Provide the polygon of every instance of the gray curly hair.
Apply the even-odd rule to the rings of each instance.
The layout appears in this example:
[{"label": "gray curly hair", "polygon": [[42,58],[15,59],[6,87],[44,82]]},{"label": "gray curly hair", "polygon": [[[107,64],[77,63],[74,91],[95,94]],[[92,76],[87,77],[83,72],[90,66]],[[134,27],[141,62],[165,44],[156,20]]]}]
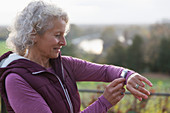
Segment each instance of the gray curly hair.
[{"label": "gray curly hair", "polygon": [[55,5],[43,2],[44,1],[34,1],[30,3],[29,2],[28,6],[23,9],[24,10],[20,12],[16,18],[16,19],[13,26],[10,28],[10,32],[9,37],[8,37],[6,42],[8,47],[12,49],[15,52],[23,56],[28,48],[30,47],[34,44],[33,39],[35,38],[35,34],[37,34],[41,35],[47,30],[53,27],[52,20],[55,18],[61,18],[67,23],[66,32],[65,30],[66,34],[69,29],[68,14],[65,12],[60,8]]}]

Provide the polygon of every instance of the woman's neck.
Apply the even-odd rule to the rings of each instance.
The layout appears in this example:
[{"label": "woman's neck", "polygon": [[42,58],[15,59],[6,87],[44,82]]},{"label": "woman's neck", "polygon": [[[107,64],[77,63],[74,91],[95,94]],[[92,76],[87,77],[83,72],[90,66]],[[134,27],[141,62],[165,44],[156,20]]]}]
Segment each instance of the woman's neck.
[{"label": "woman's neck", "polygon": [[34,55],[34,52],[30,52],[30,50],[26,56],[25,54],[25,57],[34,62],[46,68],[47,68],[51,67],[49,62],[49,58],[43,57],[43,56],[36,53]]}]

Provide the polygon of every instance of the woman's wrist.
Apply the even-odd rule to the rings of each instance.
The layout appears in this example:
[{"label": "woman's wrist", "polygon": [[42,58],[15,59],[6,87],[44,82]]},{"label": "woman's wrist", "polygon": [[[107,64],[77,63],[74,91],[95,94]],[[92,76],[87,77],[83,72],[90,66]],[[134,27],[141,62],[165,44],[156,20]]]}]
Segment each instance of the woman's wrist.
[{"label": "woman's wrist", "polygon": [[104,106],[105,108],[106,106],[106,111],[110,109],[113,105],[102,95],[98,98],[99,100]]},{"label": "woman's wrist", "polygon": [[126,80],[124,84],[126,85],[128,79],[131,75],[135,73],[134,71],[127,69],[123,69],[120,75],[121,78],[125,78]]}]

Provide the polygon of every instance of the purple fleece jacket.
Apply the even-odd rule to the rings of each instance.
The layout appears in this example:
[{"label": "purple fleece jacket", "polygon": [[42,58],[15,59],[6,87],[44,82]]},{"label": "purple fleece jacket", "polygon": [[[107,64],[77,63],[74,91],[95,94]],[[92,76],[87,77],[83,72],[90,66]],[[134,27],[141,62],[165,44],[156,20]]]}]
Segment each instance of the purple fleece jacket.
[{"label": "purple fleece jacket", "polygon": [[[52,113],[46,102],[44,100],[39,93],[36,92],[23,78],[13,72],[6,77],[5,84],[7,94],[9,102],[13,109],[16,113]],[[97,101],[96,101],[85,109],[86,110],[81,111],[81,113],[106,113],[109,108],[113,106],[101,95],[98,99]],[[111,81],[115,79],[120,77],[121,72],[123,68],[118,67],[114,66],[109,66],[95,64],[91,65],[93,63],[88,63],[89,67],[87,68],[93,68],[95,74],[96,69],[101,66],[101,70],[99,71],[103,72],[106,71],[106,66],[109,74],[108,75],[107,80],[102,80],[105,81]],[[88,81],[88,78],[95,81],[95,78],[93,78],[86,76],[85,77],[81,76],[76,76],[77,81]],[[129,71],[127,77],[125,78],[127,78],[134,72]],[[90,72],[83,72],[87,74],[84,75],[90,75],[94,72],[88,73]],[[53,72],[52,68],[49,68],[48,70],[49,72]],[[80,68],[81,71],[83,67],[84,66],[78,68]],[[68,58],[70,58],[71,57],[66,57],[70,60],[73,60]],[[113,72],[113,74],[110,74],[110,72]],[[83,59],[82,62],[84,62]],[[89,66],[94,66],[92,67]]]},{"label": "purple fleece jacket", "polygon": [[[14,73],[11,73],[11,74],[7,76],[6,81],[6,89],[8,97],[10,104],[15,112],[18,113],[52,113],[52,112],[44,100],[39,93],[38,93],[33,89],[31,87],[23,78],[18,75]],[[100,98],[91,105],[84,110],[80,112],[82,113],[99,113],[100,111],[107,112],[108,109],[113,106],[102,96]]]}]

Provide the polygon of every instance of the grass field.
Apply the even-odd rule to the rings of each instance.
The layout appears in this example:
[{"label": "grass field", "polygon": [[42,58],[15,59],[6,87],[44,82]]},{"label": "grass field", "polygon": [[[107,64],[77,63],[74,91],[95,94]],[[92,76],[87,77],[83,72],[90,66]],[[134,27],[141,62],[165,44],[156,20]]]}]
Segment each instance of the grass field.
[{"label": "grass field", "polygon": [[6,52],[10,50],[10,49],[7,48],[5,41],[0,41],[0,55],[1,55]]}]

